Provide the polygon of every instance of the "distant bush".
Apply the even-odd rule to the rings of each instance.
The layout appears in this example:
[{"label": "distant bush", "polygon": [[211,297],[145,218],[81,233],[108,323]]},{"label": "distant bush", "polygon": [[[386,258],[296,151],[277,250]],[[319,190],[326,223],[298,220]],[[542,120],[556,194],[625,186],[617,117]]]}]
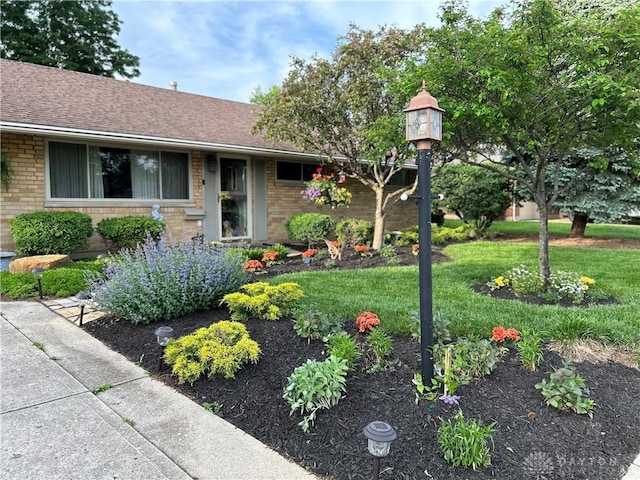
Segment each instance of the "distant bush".
[{"label": "distant bush", "polygon": [[131,248],[144,243],[148,236],[152,237],[155,241],[159,239],[165,228],[164,222],[147,216],[123,216],[125,217],[109,218],[101,220],[97,225],[96,230],[105,240],[111,240],[117,247],[126,248]]},{"label": "distant bush", "polygon": [[288,236],[291,240],[306,241],[310,249],[315,244],[333,233],[335,228],[335,222],[329,215],[313,213],[293,215],[285,222],[285,226]]},{"label": "distant bush", "polygon": [[455,228],[443,227],[440,228],[436,227],[432,228],[432,243],[435,245],[443,243],[447,241],[462,241],[472,239],[476,237],[476,229],[473,224],[463,224]]},{"label": "distant bush", "polygon": [[236,254],[228,254],[225,249],[186,241],[176,246],[168,246],[163,239],[156,241],[149,239],[134,250],[125,250],[120,254],[113,257],[106,267],[104,273],[106,280],[95,273],[92,277],[92,292],[101,309],[135,324],[153,322],[158,320],[175,318],[200,309],[216,307],[224,295],[238,289],[248,278],[241,266],[241,257]]},{"label": "distant bush", "polygon": [[336,229],[337,240],[346,246],[365,245],[369,244],[373,241],[374,227],[373,223],[367,220],[352,218],[348,218],[337,222]]},{"label": "distant bush", "polygon": [[259,344],[251,339],[244,325],[238,322],[220,321],[205,328],[201,328],[190,334],[169,342],[165,350],[164,358],[167,363],[172,366],[172,373],[176,375],[181,383],[188,382],[192,384],[204,374],[209,378],[221,377],[226,378],[233,378],[236,372],[241,369],[244,364],[257,362],[260,352]]},{"label": "distant bush", "polygon": [[[448,241],[462,241],[476,238],[476,230],[473,224],[462,224],[455,228],[441,227],[435,224],[431,224],[431,241],[433,245],[441,244]],[[418,225],[416,225],[402,230],[395,245],[410,245],[419,243]]]},{"label": "distant bush", "polygon": [[19,215],[9,221],[17,252],[22,255],[70,254],[78,250],[88,248],[88,239],[93,233],[92,221],[90,216],[79,212],[70,212],[53,211],[49,212],[41,212],[27,213]]}]

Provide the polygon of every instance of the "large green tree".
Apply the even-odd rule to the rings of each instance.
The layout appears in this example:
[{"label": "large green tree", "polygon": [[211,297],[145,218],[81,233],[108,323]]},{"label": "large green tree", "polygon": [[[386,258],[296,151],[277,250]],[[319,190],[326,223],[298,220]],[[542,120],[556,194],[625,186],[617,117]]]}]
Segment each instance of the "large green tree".
[{"label": "large green tree", "polygon": [[117,74],[128,79],[139,75],[139,58],[119,46],[117,42],[121,22],[111,7],[112,0],[77,0],[71,1],[49,0],[3,0],[0,10],[0,26],[1,32],[0,53],[3,58],[56,67],[93,74],[113,77]]},{"label": "large green tree", "polygon": [[405,140],[403,110],[406,106],[403,98],[389,88],[396,79],[403,62],[415,52],[419,28],[409,32],[396,28],[382,27],[377,31],[362,30],[352,25],[346,35],[341,38],[330,59],[315,56],[309,61],[293,57],[291,69],[280,90],[270,89],[265,107],[254,130],[275,140],[289,141],[305,151],[318,153],[349,177],[361,182],[375,192],[373,249],[380,249],[384,239],[384,222],[389,209],[410,186],[392,189],[388,188],[391,178],[400,171],[407,160],[414,157]]},{"label": "large green tree", "polygon": [[[588,9],[578,14],[557,0],[513,1],[509,7],[497,8],[487,19],[474,19],[463,2],[447,2],[441,12],[442,26],[426,31],[423,53],[408,68],[411,72],[398,83],[406,90],[406,102],[413,95],[415,86],[425,79],[431,92],[446,111],[442,147],[469,164],[484,159],[483,166],[495,169],[503,164],[502,151],[510,152],[513,168],[506,174],[525,189],[537,205],[540,214],[539,245],[539,268],[544,279],[548,280],[550,273],[548,242],[548,213],[561,193],[560,175],[574,148],[630,148],[634,139],[639,138],[640,112],[640,5],[620,10],[614,16],[590,15]],[[550,186],[545,180],[549,175],[552,180]],[[586,162],[579,169],[589,168]]]}]

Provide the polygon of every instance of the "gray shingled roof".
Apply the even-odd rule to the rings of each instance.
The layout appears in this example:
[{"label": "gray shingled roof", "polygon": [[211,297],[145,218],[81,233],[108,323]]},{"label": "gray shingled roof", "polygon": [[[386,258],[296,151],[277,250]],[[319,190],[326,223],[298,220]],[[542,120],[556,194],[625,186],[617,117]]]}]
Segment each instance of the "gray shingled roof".
[{"label": "gray shingled roof", "polygon": [[259,106],[148,86],[111,78],[2,59],[0,63],[0,119],[4,122],[73,129],[221,144],[262,149],[296,151],[290,144],[274,143],[251,133]]}]

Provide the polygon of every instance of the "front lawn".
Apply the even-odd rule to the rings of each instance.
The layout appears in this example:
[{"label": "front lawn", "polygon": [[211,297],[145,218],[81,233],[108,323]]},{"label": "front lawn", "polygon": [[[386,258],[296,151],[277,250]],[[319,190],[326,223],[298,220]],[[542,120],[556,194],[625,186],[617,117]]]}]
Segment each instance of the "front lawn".
[{"label": "front lawn", "polygon": [[[549,247],[552,270],[574,271],[595,279],[599,286],[617,298],[621,304],[584,307],[541,306],[491,298],[474,292],[472,286],[486,282],[520,263],[536,267],[538,250],[536,244],[525,244],[481,241],[447,246],[444,252],[453,260],[433,266],[433,293],[434,309],[450,319],[452,332],[456,335],[483,335],[497,324],[538,331],[544,338],[557,340],[589,338],[629,345],[640,344],[640,274],[640,251],[629,249],[606,250],[565,247]],[[341,318],[354,318],[363,310],[377,313],[391,333],[409,334],[413,312],[418,311],[418,267],[397,267],[360,270],[351,270],[288,274],[275,278],[276,282],[289,281],[298,282],[306,293],[306,301],[315,303],[324,311]]]}]

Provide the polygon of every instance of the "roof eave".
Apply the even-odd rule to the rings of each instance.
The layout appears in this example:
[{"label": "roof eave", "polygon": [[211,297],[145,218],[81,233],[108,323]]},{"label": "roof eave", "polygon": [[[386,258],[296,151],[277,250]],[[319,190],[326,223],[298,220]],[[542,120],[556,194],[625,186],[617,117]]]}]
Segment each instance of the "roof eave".
[{"label": "roof eave", "polygon": [[0,121],[0,128],[3,132],[37,134],[35,135],[52,135],[79,140],[107,140],[161,146],[208,150],[239,154],[278,156],[287,156],[311,159],[317,159],[318,155],[314,154],[277,149],[235,145],[221,143],[138,135],[115,132],[88,130],[14,122]]}]

